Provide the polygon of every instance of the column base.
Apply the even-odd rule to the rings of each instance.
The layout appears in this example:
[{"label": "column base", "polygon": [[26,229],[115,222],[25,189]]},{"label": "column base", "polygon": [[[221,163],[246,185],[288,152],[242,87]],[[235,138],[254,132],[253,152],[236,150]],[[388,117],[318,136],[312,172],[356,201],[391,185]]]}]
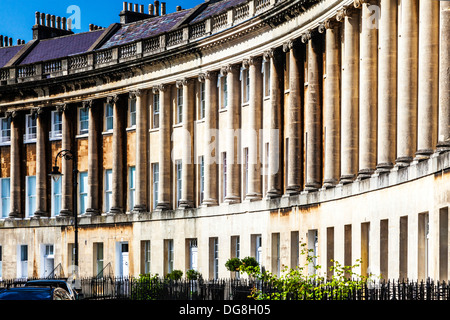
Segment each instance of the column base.
[{"label": "column base", "polygon": [[352,183],[355,179],[355,174],[351,174],[347,175],[342,175],[340,178],[340,179],[339,183],[344,185],[347,184]]},{"label": "column base", "polygon": [[326,189],[335,187],[338,183],[338,180],[333,178],[329,179],[325,179],[323,183],[322,188]]},{"label": "column base", "polygon": [[374,170],[372,169],[363,169],[358,172],[358,174],[357,179],[362,180],[366,179],[371,177],[371,176],[374,172]]},{"label": "column base", "polygon": [[238,203],[240,202],[240,198],[239,196],[231,195],[230,196],[226,196],[224,200],[224,203],[233,204]]},{"label": "column base", "polygon": [[133,213],[140,213],[147,212],[147,210],[146,205],[135,205],[133,209],[130,211]]},{"label": "column base", "polygon": [[19,211],[15,210],[11,212],[10,212],[8,216],[8,218],[14,219],[21,218],[22,216],[22,215]]},{"label": "column base", "polygon": [[155,209],[160,211],[169,210],[170,210],[170,203],[166,202],[158,202],[158,203]]},{"label": "column base", "polygon": [[111,207],[109,212],[107,213],[112,215],[119,214],[123,214],[124,212],[122,208],[116,207]]},{"label": "column base", "polygon": [[299,194],[301,191],[301,186],[299,185],[289,185],[286,189],[286,194],[290,196]]},{"label": "column base", "polygon": [[86,208],[86,213],[83,215],[90,216],[95,216],[100,215],[100,211],[98,209],[88,208],[87,210]]},{"label": "column base", "polygon": [[381,163],[377,164],[375,173],[388,173],[392,169],[394,165],[391,163],[387,163]]},{"label": "column base", "polygon": [[417,150],[416,155],[414,159],[415,160],[419,161],[429,159],[431,155],[432,155],[434,151],[431,149],[419,149],[421,150]]},{"label": "column base", "polygon": [[73,216],[72,211],[68,209],[62,209],[60,212],[59,216],[64,217],[68,217]]},{"label": "column base", "polygon": [[398,157],[396,160],[395,168],[396,167],[408,167],[413,160],[414,159],[410,156],[405,156],[403,157]]},{"label": "column base", "polygon": [[450,151],[450,142],[443,141],[439,141],[441,142],[438,142],[436,147],[438,152],[441,153],[445,152]]},{"label": "column base", "polygon": [[204,207],[217,206],[218,204],[217,200],[215,199],[210,198],[208,199],[204,199],[202,203],[201,204],[202,207]]},{"label": "column base", "polygon": [[279,190],[275,189],[270,189],[272,190],[267,191],[266,196],[266,198],[271,199],[277,198],[281,197],[281,192]]},{"label": "column base", "polygon": [[305,185],[305,191],[308,191],[309,192],[318,190],[321,186],[320,183],[316,182],[307,182]]},{"label": "column base", "polygon": [[255,193],[247,193],[245,197],[245,201],[249,201],[249,202],[261,200],[262,197],[261,194]]},{"label": "column base", "polygon": [[35,218],[46,217],[48,216],[48,213],[44,211],[40,210],[36,210],[34,213],[34,216]]},{"label": "column base", "polygon": [[178,207],[182,209],[184,209],[193,208],[194,206],[194,205],[193,201],[182,199],[180,199]]}]

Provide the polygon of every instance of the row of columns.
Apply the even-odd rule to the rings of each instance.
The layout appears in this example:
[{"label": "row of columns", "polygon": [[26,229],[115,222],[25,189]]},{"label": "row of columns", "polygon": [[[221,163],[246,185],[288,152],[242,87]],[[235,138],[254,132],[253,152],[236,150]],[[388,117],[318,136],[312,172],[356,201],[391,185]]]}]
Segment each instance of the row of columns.
[{"label": "row of columns", "polygon": [[[283,194],[282,181],[286,178],[286,194],[292,194],[332,186],[366,178],[375,172],[386,172],[394,166],[406,166],[412,161],[426,158],[436,150],[450,149],[450,35],[450,3],[424,0],[402,0],[400,18],[397,0],[379,0],[380,16],[378,28],[373,28],[373,4],[367,1],[355,1],[355,5],[342,9],[335,18],[327,20],[317,30],[325,36],[319,36],[315,30],[303,34],[301,38],[284,43],[283,47],[266,51],[263,56],[250,57],[243,62],[250,78],[248,134],[236,133],[241,127],[239,72],[241,65],[229,65],[219,71],[208,71],[197,78],[205,84],[205,135],[202,142],[206,146],[204,157],[204,206],[218,205],[218,137],[210,133],[218,128],[218,98],[217,77],[226,75],[228,92],[226,148],[227,166],[226,203],[240,202],[241,196],[241,168],[239,153],[240,139],[248,139],[248,191],[244,198],[251,200],[278,197]],[[175,84],[183,90],[182,187],[180,207],[188,208],[194,206],[194,192],[191,183],[194,179],[194,111],[194,79],[182,79]],[[149,89],[159,94],[160,115],[159,140],[159,189],[157,209],[166,210],[172,208],[170,172],[171,168],[170,84],[162,84]],[[136,187],[135,212],[148,211],[148,160],[147,156],[148,106],[144,90],[137,90],[130,94],[136,101]],[[88,214],[99,214],[99,165],[97,131],[100,122],[94,120],[93,100],[82,102],[89,110],[88,166]],[[118,96],[106,98],[114,107],[113,162],[113,192],[111,214],[124,212],[123,186],[120,182],[123,169],[122,150],[124,146],[118,130],[122,120],[118,112]],[[261,72],[263,61],[270,63],[270,115],[269,141],[267,193],[263,195],[259,137],[262,127],[262,106],[263,86]],[[9,113],[12,119],[11,127],[11,217],[20,216],[20,131],[13,112]],[[71,189],[71,161],[63,161],[62,214],[71,214]],[[37,215],[46,215],[45,166],[37,165]],[[283,51],[288,53],[289,69],[289,96],[286,109],[288,120],[285,127],[282,123],[283,91]],[[46,163],[44,126],[37,111],[37,140],[36,155],[38,164]],[[67,150],[74,144],[67,107],[60,106],[63,111],[62,126],[62,147]],[[284,134],[290,137],[286,145],[288,152],[285,160],[282,151]],[[283,159],[287,164],[286,177],[281,176]],[[307,89],[303,95],[302,81],[307,77]],[[302,63],[307,56],[307,71],[304,75]],[[325,51],[326,63],[321,65],[323,50]],[[323,73],[326,77],[322,85]]]}]

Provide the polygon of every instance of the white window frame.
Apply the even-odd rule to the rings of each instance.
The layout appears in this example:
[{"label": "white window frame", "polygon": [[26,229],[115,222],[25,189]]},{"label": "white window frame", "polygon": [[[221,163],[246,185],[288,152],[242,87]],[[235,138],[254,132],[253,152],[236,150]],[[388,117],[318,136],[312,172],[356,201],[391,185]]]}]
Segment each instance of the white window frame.
[{"label": "white window frame", "polygon": [[182,160],[176,160],[175,163],[175,167],[176,187],[176,203],[177,207],[179,206],[181,198],[182,198],[182,175],[183,177],[182,168]]},{"label": "white window frame", "polygon": [[104,197],[104,206],[105,212],[110,212],[111,208],[112,198],[112,169],[107,169],[106,168],[104,178],[105,176],[105,182],[104,184],[105,188]]},{"label": "white window frame", "polygon": [[114,126],[114,105],[111,103],[105,103],[104,108],[104,132],[113,132]]},{"label": "white window frame", "polygon": [[[57,140],[62,139],[62,115],[62,111],[54,110],[52,111],[51,112],[51,130],[49,133],[49,140]],[[59,113],[60,117],[59,121],[58,122],[56,118]],[[61,128],[59,129],[58,130],[59,125]]]},{"label": "white window frame", "polygon": [[205,90],[206,86],[205,87],[205,82],[200,82],[199,93],[199,120],[203,119],[205,118],[206,102],[206,94]]},{"label": "white window frame", "polygon": [[228,95],[227,80],[227,76],[225,75],[220,75],[219,73],[218,79],[218,83],[217,85],[219,89],[219,109],[222,110],[226,109],[228,105]]},{"label": "white window frame", "polygon": [[[10,144],[11,136],[11,118],[5,117],[1,118],[0,119],[0,132],[1,130],[0,137],[0,145],[8,145]],[[4,129],[4,125],[6,121],[7,128]]]},{"label": "white window frame", "polygon": [[135,166],[130,166],[128,172],[129,170],[129,208],[130,212],[134,207],[136,203],[135,204],[136,188],[136,175]]},{"label": "white window frame", "polygon": [[263,82],[263,92],[264,98],[267,98],[271,96],[271,88],[270,84],[271,72],[270,73],[271,64],[270,60],[266,60],[264,59],[262,64]]},{"label": "white window frame", "polygon": [[[78,131],[80,135],[87,135],[89,132],[89,110],[90,109],[81,107],[79,108],[78,109]],[[82,116],[81,112],[86,112],[87,116],[87,118],[83,120],[82,120],[81,116]],[[88,126],[84,129],[82,129],[82,123],[86,123],[87,125]]]},{"label": "white window frame", "polygon": [[[129,101],[129,128],[135,128],[136,126],[136,110],[137,106],[135,97],[134,99],[130,98]],[[133,109],[134,107],[134,111]]]},{"label": "white window frame", "polygon": [[[59,180],[55,181],[51,178],[52,183],[51,184],[51,216],[59,216],[62,208],[62,179],[57,179]],[[58,185],[59,183],[59,193],[55,193],[57,183]],[[56,209],[60,208],[59,209],[59,210]]]},{"label": "white window frame", "polygon": [[240,71],[241,89],[241,97],[242,105],[246,105],[249,104],[250,84],[249,69],[247,68],[242,67]]},{"label": "white window frame", "polygon": [[145,274],[149,274],[151,270],[151,241],[149,240],[144,240],[143,243],[144,245],[143,252],[144,250],[143,261],[144,270],[143,270]]},{"label": "white window frame", "polygon": [[176,115],[175,120],[176,118],[176,124],[181,124],[183,121],[183,88],[181,87],[182,88],[177,88]]},{"label": "white window frame", "polygon": [[37,132],[37,125],[36,116],[32,114],[26,114],[25,119],[25,133],[23,139],[25,144],[26,143],[36,142]]},{"label": "white window frame", "polygon": [[[79,179],[78,183],[79,189],[79,196],[78,201],[79,203],[78,208],[79,214],[83,214],[86,213],[87,206],[88,186],[87,180],[88,178],[88,173],[89,172],[85,171],[83,172],[79,172],[78,179]],[[86,183],[85,185],[82,183],[85,178]],[[84,210],[82,210],[83,208],[84,206]],[[84,179],[82,178],[85,177]]]},{"label": "white window frame", "polygon": [[158,203],[159,189],[159,163],[153,163],[152,166],[152,183],[153,189],[152,187],[153,197],[152,201],[153,205],[153,209],[155,209]]},{"label": "white window frame", "polygon": [[[26,217],[33,217],[36,210],[36,197],[37,199],[36,192],[36,176],[26,176]],[[34,194],[29,195],[30,187],[30,180],[31,180],[34,179]],[[31,202],[35,202],[32,205],[31,204],[30,206]]]},{"label": "white window frame", "polygon": [[203,202],[204,198],[204,156],[200,156],[199,159],[199,205]]},{"label": "white window frame", "polygon": [[[10,177],[0,178],[0,187],[1,207],[1,212],[2,210],[1,218],[7,218],[9,214],[10,210],[10,192],[11,190]],[[4,189],[3,186],[3,182],[4,182],[7,181],[9,182],[8,190],[9,188],[9,195],[6,197],[3,196]],[[6,212],[4,212],[3,208],[6,208]],[[6,203],[6,205],[3,204]]]},{"label": "white window frame", "polygon": [[152,115],[152,128],[154,129],[159,128],[160,112],[160,100],[159,102],[160,97],[159,93],[154,93],[153,96]]}]

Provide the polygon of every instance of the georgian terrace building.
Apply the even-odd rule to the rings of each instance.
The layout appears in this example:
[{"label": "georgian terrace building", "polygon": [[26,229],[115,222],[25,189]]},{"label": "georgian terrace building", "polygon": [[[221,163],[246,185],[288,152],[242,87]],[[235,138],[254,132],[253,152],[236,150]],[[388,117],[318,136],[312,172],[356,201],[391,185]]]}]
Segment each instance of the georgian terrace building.
[{"label": "georgian terrace building", "polygon": [[[279,274],[283,266],[295,267],[305,258],[299,254],[299,241],[312,248],[324,272],[332,258],[347,266],[362,258],[358,272],[380,274],[385,278],[448,279],[450,173],[450,1],[415,0],[302,0],[251,0],[207,1],[192,8],[165,13],[165,4],[155,1],[145,14],[143,6],[125,3],[118,22],[104,29],[93,25],[90,32],[74,34],[63,18],[37,12],[32,41],[13,46],[9,38],[0,49],[1,169],[0,271],[3,278],[45,276],[56,272],[68,276],[74,263],[75,229],[78,235],[79,271],[82,276],[95,276],[107,271],[116,275],[165,274],[174,269],[197,269],[205,278],[230,277],[224,263],[231,257],[255,256],[266,269]],[[50,178],[55,161],[64,176],[56,181]],[[60,150],[71,150],[72,160],[57,156]],[[74,203],[78,214],[76,230],[74,221]]]}]

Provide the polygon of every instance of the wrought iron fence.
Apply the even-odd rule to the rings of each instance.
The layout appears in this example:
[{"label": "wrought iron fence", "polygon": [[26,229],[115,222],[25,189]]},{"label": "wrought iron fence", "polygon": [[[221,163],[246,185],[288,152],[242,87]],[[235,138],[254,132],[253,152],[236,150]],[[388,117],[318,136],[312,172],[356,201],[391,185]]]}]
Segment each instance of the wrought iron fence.
[{"label": "wrought iron fence", "polygon": [[[108,277],[101,277],[83,278],[79,280],[79,299],[94,300],[108,300],[112,299],[131,300],[241,300],[254,299],[251,295],[255,290],[266,298],[279,299],[283,289],[269,283],[248,279],[188,280],[174,280],[151,277],[136,278],[132,277]],[[300,300],[304,299],[317,300],[372,300],[376,301],[385,300],[450,300],[450,282],[429,280],[425,281],[394,281],[390,280],[377,283],[366,284],[356,289],[346,290],[341,286],[334,286],[330,284],[322,284],[322,286],[313,286],[309,292],[290,292],[285,295],[281,295],[282,299],[291,300]],[[28,280],[24,279],[0,280],[0,288],[23,286]]]}]

